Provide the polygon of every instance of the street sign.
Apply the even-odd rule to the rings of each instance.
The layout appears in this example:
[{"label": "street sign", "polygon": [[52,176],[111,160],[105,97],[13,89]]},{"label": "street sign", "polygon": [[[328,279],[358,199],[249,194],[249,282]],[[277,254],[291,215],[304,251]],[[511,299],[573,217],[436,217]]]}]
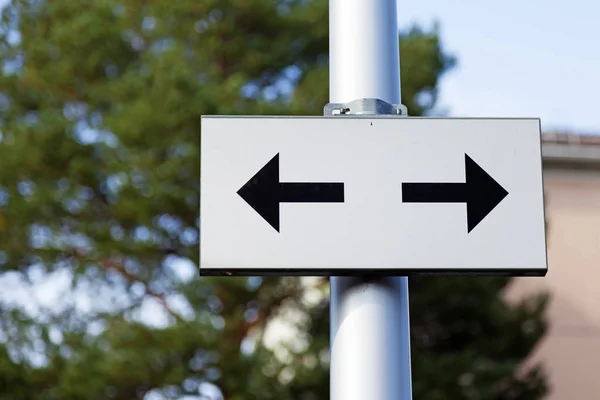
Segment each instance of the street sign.
[{"label": "street sign", "polygon": [[408,275],[420,273],[492,274],[505,275],[545,275],[547,269],[541,158],[540,124],[538,119],[476,119],[352,116],[326,117],[206,117],[202,118],[201,146],[200,275],[230,274],[237,275],[358,275],[365,274]]}]

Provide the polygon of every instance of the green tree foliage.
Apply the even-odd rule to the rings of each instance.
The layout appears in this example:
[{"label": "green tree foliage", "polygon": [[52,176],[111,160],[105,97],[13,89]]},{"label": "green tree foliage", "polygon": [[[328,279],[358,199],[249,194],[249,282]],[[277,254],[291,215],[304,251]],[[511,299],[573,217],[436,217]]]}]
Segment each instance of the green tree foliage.
[{"label": "green tree foliage", "polygon": [[[199,186],[200,150],[199,121],[202,114],[320,114],[328,98],[328,10],[326,1],[274,0],[12,0],[3,11],[0,27],[0,278],[2,290],[0,313],[0,399],[63,400],[191,398],[219,389],[224,399],[328,399],[328,283],[326,279],[270,278],[198,278]],[[421,278],[411,280],[414,393],[415,399],[536,399],[545,392],[544,376],[538,368],[517,370],[544,333],[544,298],[534,298],[511,306],[499,296],[508,279]],[[413,116],[432,111],[439,77],[455,63],[441,48],[437,30],[413,28],[401,35],[403,101]],[[291,339],[273,345],[273,326],[286,322]]]}]

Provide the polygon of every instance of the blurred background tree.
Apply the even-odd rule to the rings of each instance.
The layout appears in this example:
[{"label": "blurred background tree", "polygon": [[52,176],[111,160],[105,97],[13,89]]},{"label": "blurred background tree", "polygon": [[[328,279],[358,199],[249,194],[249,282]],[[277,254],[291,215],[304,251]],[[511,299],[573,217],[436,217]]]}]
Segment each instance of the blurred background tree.
[{"label": "blurred background tree", "polygon": [[[328,99],[328,1],[311,0],[155,0],[12,0],[3,10],[0,25],[0,228],[0,399],[62,400],[196,398],[328,400],[328,279],[288,278],[198,278],[199,186],[200,151],[199,124],[201,114],[320,114]],[[540,399],[546,391],[545,377],[539,366],[519,368],[546,331],[544,296],[509,305],[501,296],[510,279],[426,277],[410,280],[414,399]],[[454,65],[454,58],[442,50],[437,27],[427,30],[415,26],[401,34],[403,102],[413,116],[434,112],[439,77]]]}]

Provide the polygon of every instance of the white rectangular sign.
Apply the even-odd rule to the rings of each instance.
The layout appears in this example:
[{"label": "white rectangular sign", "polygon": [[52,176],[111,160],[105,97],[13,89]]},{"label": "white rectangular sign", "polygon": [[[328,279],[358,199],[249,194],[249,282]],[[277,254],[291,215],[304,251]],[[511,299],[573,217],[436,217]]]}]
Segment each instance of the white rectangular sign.
[{"label": "white rectangular sign", "polygon": [[409,275],[417,273],[497,274],[502,275],[545,275],[547,269],[541,154],[540,123],[538,119],[466,119],[395,117],[340,116],[336,117],[202,117],[201,136],[200,274],[266,275],[357,275],[364,274]]}]

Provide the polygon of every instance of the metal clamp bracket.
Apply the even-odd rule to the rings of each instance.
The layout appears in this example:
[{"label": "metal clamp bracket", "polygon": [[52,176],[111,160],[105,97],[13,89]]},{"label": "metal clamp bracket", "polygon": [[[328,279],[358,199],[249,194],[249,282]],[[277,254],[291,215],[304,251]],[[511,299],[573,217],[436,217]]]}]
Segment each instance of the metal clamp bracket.
[{"label": "metal clamp bracket", "polygon": [[352,115],[389,115],[408,116],[408,114],[406,106],[399,104],[391,104],[379,99],[364,98],[362,99],[358,99],[348,103],[328,103],[324,108],[324,115],[327,116]]}]

